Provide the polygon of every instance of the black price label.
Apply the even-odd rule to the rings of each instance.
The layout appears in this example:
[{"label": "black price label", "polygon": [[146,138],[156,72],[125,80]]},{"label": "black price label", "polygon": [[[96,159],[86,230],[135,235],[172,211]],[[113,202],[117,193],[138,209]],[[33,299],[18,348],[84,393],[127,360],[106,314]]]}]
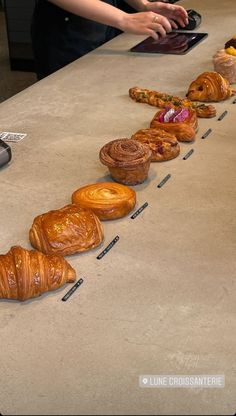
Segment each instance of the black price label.
[{"label": "black price label", "polygon": [[111,242],[97,257],[98,260],[102,259],[114,246],[118,241],[120,237],[117,235]]},{"label": "black price label", "polygon": [[210,128],[203,134],[204,135],[200,138],[205,139],[212,133],[212,129]]},{"label": "black price label", "polygon": [[134,219],[139,215],[140,215],[141,212],[148,206],[148,202],[145,203],[129,218]]},{"label": "black price label", "polygon": [[222,119],[227,115],[228,111],[226,110],[219,116],[218,121],[224,120]]},{"label": "black price label", "polygon": [[76,282],[74,286],[70,289],[62,299],[63,302],[67,301],[74,293],[82,284],[84,281],[81,277],[78,282]]},{"label": "black price label", "polygon": [[171,177],[171,174],[168,174],[157,186],[158,188],[162,188]]},{"label": "black price label", "polygon": [[183,160],[186,160],[193,154],[194,150],[195,149],[191,149],[183,158]]}]

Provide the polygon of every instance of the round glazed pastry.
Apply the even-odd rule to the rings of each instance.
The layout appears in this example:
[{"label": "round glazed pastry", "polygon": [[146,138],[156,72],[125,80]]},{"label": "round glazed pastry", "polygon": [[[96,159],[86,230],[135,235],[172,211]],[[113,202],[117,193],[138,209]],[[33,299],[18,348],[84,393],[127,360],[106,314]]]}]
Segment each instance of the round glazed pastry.
[{"label": "round glazed pastry", "polygon": [[170,134],[174,134],[178,141],[183,142],[190,142],[195,140],[197,125],[198,127],[198,122],[197,118],[196,111],[191,108],[179,107],[178,109],[167,107],[165,109],[160,111],[156,113],[150,124],[150,127],[156,129],[156,128],[164,130]]},{"label": "round glazed pastry", "polygon": [[101,220],[108,220],[117,219],[123,217],[129,213],[134,207],[136,203],[136,195],[135,191],[128,187],[124,185],[112,182],[104,182],[102,183],[97,183],[85,186],[75,191],[72,196],[72,202],[82,207],[91,209],[98,217]]},{"label": "round glazed pastry", "polygon": [[85,209],[76,205],[72,204],[57,210],[50,211],[36,217],[30,230],[29,236],[32,246],[44,253],[49,254],[53,254],[70,255],[79,252],[83,252],[94,248],[100,245],[104,238],[102,224],[96,215],[90,210]]},{"label": "round glazed pastry", "polygon": [[175,135],[167,132],[161,129],[153,129],[143,129],[136,132],[131,138],[137,140],[142,143],[148,145],[152,152],[152,156],[151,161],[154,162],[160,162],[170,160],[175,158],[179,155],[180,151],[180,147],[177,140]]},{"label": "round glazed pastry", "polygon": [[148,146],[142,144],[135,140],[125,138],[114,140],[106,144],[100,151],[100,161],[108,167],[111,175],[114,180],[120,183],[128,185],[135,185],[140,184],[147,179],[151,160],[152,153]]}]

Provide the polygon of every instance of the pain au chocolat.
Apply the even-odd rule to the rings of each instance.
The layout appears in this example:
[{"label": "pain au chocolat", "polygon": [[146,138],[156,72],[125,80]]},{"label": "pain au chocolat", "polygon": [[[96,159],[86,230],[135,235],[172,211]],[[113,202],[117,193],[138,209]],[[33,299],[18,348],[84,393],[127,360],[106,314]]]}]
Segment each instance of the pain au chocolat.
[{"label": "pain au chocolat", "polygon": [[143,183],[147,178],[151,160],[152,153],[149,147],[138,142],[138,141],[125,138],[114,140],[106,144],[100,151],[100,161],[109,168],[110,174],[115,181],[126,185],[135,185]]},{"label": "pain au chocolat", "polygon": [[0,255],[0,299],[11,299],[23,301],[40,296],[42,293],[55,290],[67,283],[73,283],[76,278],[76,272],[62,256],[56,255],[46,255],[38,251],[33,250],[29,251],[19,246],[13,246],[7,254]]},{"label": "pain au chocolat", "polygon": [[150,127],[153,128],[158,128],[164,130],[169,133],[174,134],[178,141],[183,142],[190,142],[195,139],[198,122],[197,118],[196,111],[191,108],[182,107],[175,109],[171,107],[168,107],[163,110],[157,112],[151,122]]},{"label": "pain au chocolat", "polygon": [[90,210],[85,209],[74,204],[71,204],[57,210],[50,211],[36,217],[30,230],[29,236],[32,246],[44,253],[53,254],[70,255],[79,252],[87,251],[100,245],[104,238],[102,224],[96,215]]},{"label": "pain au chocolat", "polygon": [[149,147],[152,152],[152,156],[151,161],[154,162],[158,162],[167,161],[175,158],[179,155],[180,151],[180,147],[177,139],[175,135],[167,132],[165,130],[153,128],[147,129],[142,129],[136,132],[131,138],[149,146]]},{"label": "pain au chocolat", "polygon": [[129,213],[134,207],[136,203],[136,195],[135,191],[128,187],[124,185],[118,183],[112,182],[102,182],[88,185],[78,189],[72,195],[72,202],[77,205],[84,208],[90,209],[97,215],[100,220],[108,220],[117,219],[123,217]]},{"label": "pain au chocolat", "polygon": [[230,87],[229,81],[217,72],[213,71],[211,72],[205,72],[199,75],[190,85],[187,94],[187,98],[193,101],[208,102],[219,102],[227,99],[231,96],[236,92]]}]

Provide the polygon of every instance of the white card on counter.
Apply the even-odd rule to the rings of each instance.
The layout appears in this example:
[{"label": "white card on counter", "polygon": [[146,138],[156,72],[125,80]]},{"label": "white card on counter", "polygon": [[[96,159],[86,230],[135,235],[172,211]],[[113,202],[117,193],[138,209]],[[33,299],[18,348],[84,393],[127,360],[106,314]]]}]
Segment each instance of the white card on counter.
[{"label": "white card on counter", "polygon": [[4,141],[5,142],[18,142],[25,138],[28,135],[24,133],[8,132],[1,132],[0,135],[0,139]]}]

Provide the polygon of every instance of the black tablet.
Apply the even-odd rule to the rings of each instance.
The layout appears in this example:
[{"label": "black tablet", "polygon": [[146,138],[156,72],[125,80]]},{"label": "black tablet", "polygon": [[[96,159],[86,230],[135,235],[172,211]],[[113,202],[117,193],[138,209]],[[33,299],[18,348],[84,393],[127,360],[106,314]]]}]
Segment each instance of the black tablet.
[{"label": "black tablet", "polygon": [[131,52],[145,53],[152,54],[175,54],[180,55],[185,54],[188,52],[209,35],[207,33],[173,32],[169,33],[163,38],[158,39],[157,41],[150,37],[146,39],[132,48],[131,47]]}]

